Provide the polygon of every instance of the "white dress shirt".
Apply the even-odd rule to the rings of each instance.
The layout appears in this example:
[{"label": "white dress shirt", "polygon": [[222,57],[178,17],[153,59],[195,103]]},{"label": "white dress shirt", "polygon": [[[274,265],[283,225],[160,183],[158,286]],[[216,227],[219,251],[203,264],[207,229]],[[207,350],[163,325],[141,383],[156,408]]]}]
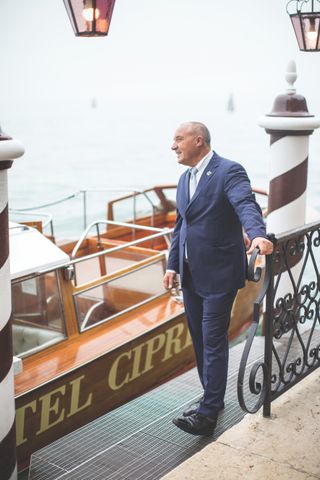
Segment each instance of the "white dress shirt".
[{"label": "white dress shirt", "polygon": [[197,180],[197,186],[199,182],[201,177],[211,158],[213,153],[211,150],[206,156],[201,159],[195,167],[197,168],[196,178]]}]

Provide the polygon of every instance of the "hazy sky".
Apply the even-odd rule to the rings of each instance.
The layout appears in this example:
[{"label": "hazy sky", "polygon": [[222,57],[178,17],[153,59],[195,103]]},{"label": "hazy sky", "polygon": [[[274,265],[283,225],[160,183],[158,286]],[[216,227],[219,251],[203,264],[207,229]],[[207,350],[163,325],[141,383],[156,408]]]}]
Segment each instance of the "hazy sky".
[{"label": "hazy sky", "polygon": [[8,109],[18,104],[21,109],[40,106],[43,102],[73,102],[80,98],[93,97],[123,101],[170,100],[208,98],[230,91],[236,92],[240,102],[247,103],[257,97],[262,101],[266,96],[266,105],[270,105],[270,98],[283,91],[285,84],[283,77],[287,62],[292,58],[297,61],[299,73],[298,89],[320,107],[317,91],[319,83],[320,66],[320,54],[299,52],[284,0],[228,0],[117,0],[108,38],[75,38],[62,0],[0,0],[0,35],[1,57],[0,94],[0,122]]},{"label": "hazy sky", "polygon": [[[76,189],[91,186],[148,185],[152,182],[175,182],[182,170],[170,149],[173,131],[182,120],[204,120],[213,134],[213,149],[243,163],[258,185],[267,186],[267,157],[269,138],[257,124],[257,118],[270,111],[275,96],[285,91],[286,85],[284,78],[287,62],[292,59],[296,60],[298,71],[297,91],[307,97],[310,113],[320,114],[319,80],[320,76],[320,53],[299,52],[292,26],[286,11],[286,0],[116,0],[109,36],[100,38],[79,38],[75,37],[62,0],[0,0],[0,34],[1,56],[0,91],[0,124],[5,132],[22,141],[26,149],[23,159],[16,162],[10,173],[10,192],[18,207],[25,201],[32,206]],[[318,175],[311,169],[319,165],[319,129],[311,138],[310,177],[318,186]],[[231,116],[226,113],[226,102],[231,91],[235,96],[236,112]],[[92,97],[97,99],[98,109],[91,109]]]}]

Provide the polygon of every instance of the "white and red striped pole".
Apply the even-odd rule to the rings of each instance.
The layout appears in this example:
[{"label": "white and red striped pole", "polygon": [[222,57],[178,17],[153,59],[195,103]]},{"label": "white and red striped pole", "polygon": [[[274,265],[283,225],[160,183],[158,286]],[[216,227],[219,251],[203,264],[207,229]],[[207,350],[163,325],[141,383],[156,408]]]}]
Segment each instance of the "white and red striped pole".
[{"label": "white and red striped pole", "polygon": [[0,416],[0,474],[1,480],[13,480],[17,478],[16,446],[15,423],[14,382],[13,365],[12,334],[11,315],[12,317],[11,298],[11,288],[9,254],[8,204],[7,171],[11,166],[14,159],[20,156],[24,153],[24,149],[20,143],[3,134],[0,128],[0,407],[1,411]]},{"label": "white and red striped pole", "polygon": [[303,96],[297,94],[293,84],[297,78],[295,61],[291,61],[287,66],[286,79],[289,85],[286,93],[276,97],[272,112],[259,120],[259,125],[264,128],[270,136],[270,179],[267,224],[269,232],[279,234],[303,226],[306,221],[306,195],[308,166],[309,136],[313,133],[314,129],[320,127],[320,119],[312,115],[308,111],[306,100]]},{"label": "white and red striped pole", "polygon": [[[320,124],[320,119],[310,114],[307,107],[306,99],[297,93],[294,84],[297,78],[295,61],[291,61],[287,66],[286,79],[289,85],[286,93],[276,97],[272,112],[260,119],[259,125],[265,128],[270,137],[270,176],[267,225],[268,231],[278,235],[284,232],[300,228],[306,223],[306,196],[308,167],[309,137]],[[301,255],[297,255],[290,260],[290,272],[283,272],[277,291],[277,298],[283,297],[289,293],[293,294],[294,288],[292,278],[296,283],[301,270]]]}]

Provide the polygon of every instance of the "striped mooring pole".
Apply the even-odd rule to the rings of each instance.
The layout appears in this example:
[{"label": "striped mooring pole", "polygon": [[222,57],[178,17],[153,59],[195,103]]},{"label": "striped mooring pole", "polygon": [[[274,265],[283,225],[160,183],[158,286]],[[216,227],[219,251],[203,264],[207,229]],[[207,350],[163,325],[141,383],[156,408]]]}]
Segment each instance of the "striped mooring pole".
[{"label": "striped mooring pole", "polygon": [[[277,96],[274,103],[272,112],[259,120],[259,125],[263,127],[270,136],[270,178],[268,204],[267,226],[268,232],[278,235],[284,232],[300,228],[306,224],[306,197],[308,166],[309,137],[320,124],[320,119],[310,114],[307,107],[306,99],[301,95],[297,94],[293,84],[297,78],[295,61],[289,61],[285,78],[289,85],[285,94]],[[283,272],[277,288],[276,297],[283,298],[289,293],[294,294],[294,286],[292,280],[297,281],[301,270],[302,254],[290,259],[290,272]]]},{"label": "striped mooring pole", "polygon": [[24,153],[24,148],[19,142],[4,134],[0,128],[0,476],[1,480],[13,480],[17,478],[16,446],[15,423],[14,384],[11,316],[12,318],[10,268],[9,259],[9,238],[8,215],[8,197],[7,172],[14,160]]},{"label": "striped mooring pole", "polygon": [[309,137],[320,124],[320,119],[310,114],[307,107],[306,99],[301,95],[297,94],[293,84],[297,78],[295,61],[289,61],[285,78],[289,85],[286,93],[276,97],[272,112],[259,120],[259,125],[264,128],[270,136],[270,177],[267,224],[268,231],[277,234],[303,226],[306,220],[306,198],[308,163]]}]

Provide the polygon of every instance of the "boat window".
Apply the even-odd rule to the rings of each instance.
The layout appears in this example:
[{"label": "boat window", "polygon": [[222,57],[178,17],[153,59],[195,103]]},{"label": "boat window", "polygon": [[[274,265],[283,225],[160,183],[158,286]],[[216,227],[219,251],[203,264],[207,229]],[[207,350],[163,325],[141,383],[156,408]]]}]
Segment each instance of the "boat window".
[{"label": "boat window", "polygon": [[65,325],[57,276],[56,271],[14,282],[12,286],[13,335],[13,351],[14,355],[22,357],[30,355],[39,351],[65,338]]},{"label": "boat window", "polygon": [[[141,204],[141,209],[142,211],[142,206],[145,205],[145,208],[151,215],[152,209],[152,208],[155,209],[155,213],[162,210],[163,208],[160,202],[160,200],[157,194],[154,190],[149,190],[151,191],[146,191],[144,195],[142,193],[141,195],[141,199],[140,206]],[[147,202],[149,206],[147,210]]]},{"label": "boat window", "polygon": [[136,265],[136,263],[150,257],[150,252],[145,251],[141,248],[137,248],[125,249],[124,249],[98,257],[88,259],[77,263],[75,268],[76,274],[76,284],[82,284],[94,280],[104,275],[113,273],[124,268]]},{"label": "boat window", "polygon": [[160,210],[161,210],[161,206],[159,198],[156,193],[152,189],[144,194],[137,194],[137,195],[122,199],[117,202],[113,202],[113,217],[114,221],[122,222],[135,220],[150,216]]},{"label": "boat window", "polygon": [[132,197],[128,198],[125,198],[118,202],[114,202],[112,206],[113,212],[113,219],[114,221],[123,222],[127,221],[128,219],[132,219],[134,216],[134,206],[133,202]]},{"label": "boat window", "polygon": [[163,259],[160,260],[103,283],[74,295],[77,317],[80,329],[83,330],[97,324],[110,319],[139,306],[165,293],[162,281],[165,267]]},{"label": "boat window", "polygon": [[170,211],[173,210],[175,210],[176,206],[176,187],[171,187],[173,188],[163,188],[162,190],[165,196],[170,203]]}]

